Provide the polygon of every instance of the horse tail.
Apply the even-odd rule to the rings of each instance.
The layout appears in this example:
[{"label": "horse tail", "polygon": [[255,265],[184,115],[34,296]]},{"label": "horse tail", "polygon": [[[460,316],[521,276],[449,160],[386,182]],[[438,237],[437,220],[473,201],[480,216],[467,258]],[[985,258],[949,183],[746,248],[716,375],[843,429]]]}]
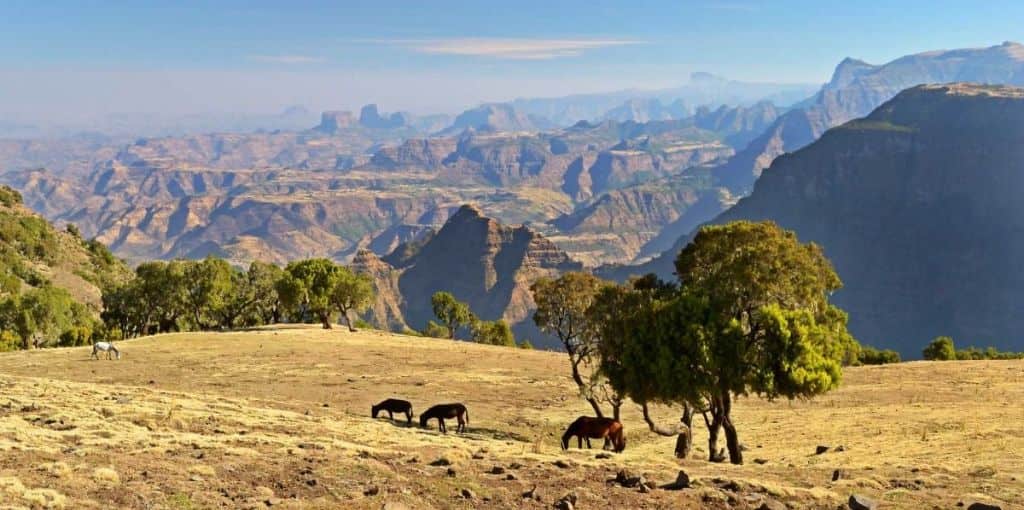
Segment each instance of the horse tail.
[{"label": "horse tail", "polygon": [[464,407],[463,408],[465,419],[465,423],[467,424],[469,423],[469,419],[468,408]]}]

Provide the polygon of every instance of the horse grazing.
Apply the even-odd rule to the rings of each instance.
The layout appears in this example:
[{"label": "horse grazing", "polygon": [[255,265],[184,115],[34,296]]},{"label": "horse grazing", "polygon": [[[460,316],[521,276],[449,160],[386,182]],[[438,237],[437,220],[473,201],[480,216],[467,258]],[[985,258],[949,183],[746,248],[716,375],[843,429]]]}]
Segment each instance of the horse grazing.
[{"label": "horse grazing", "polygon": [[626,442],[623,427],[620,421],[610,418],[600,418],[579,416],[568,428],[562,438],[562,449],[566,451],[569,447],[569,441],[574,435],[578,440],[578,448],[582,448],[583,441],[586,440],[587,448],[591,447],[590,439],[602,439],[610,440],[616,453],[625,450]]},{"label": "horse grazing", "polygon": [[409,424],[412,424],[413,412],[411,403],[405,400],[389,398],[377,404],[372,406],[372,417],[376,419],[380,411],[386,411],[393,422],[394,417],[393,413],[401,413],[406,415]]},{"label": "horse grazing", "polygon": [[428,420],[436,418],[439,423],[439,430],[444,433],[447,433],[446,425],[444,420],[449,419],[456,418],[458,421],[457,433],[464,432],[466,425],[469,421],[468,411],[465,405],[457,402],[452,404],[441,404],[433,406],[420,415],[420,426],[426,428]]},{"label": "horse grazing", "polygon": [[99,354],[101,351],[105,353],[108,360],[111,359],[111,352],[118,359],[120,359],[120,354],[118,349],[113,344],[106,342],[96,342],[93,346],[91,358],[99,359]]}]

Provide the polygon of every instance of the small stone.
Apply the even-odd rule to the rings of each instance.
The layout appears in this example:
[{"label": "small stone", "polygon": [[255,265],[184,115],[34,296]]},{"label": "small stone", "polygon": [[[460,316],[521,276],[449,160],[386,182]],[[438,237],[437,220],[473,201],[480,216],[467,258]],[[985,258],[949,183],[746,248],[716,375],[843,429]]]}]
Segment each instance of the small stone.
[{"label": "small stone", "polygon": [[495,465],[490,471],[491,474],[498,475],[505,474],[506,471],[504,467],[497,465]]},{"label": "small stone", "polygon": [[281,500],[280,499],[275,497],[271,497],[264,500],[264,504],[268,507],[271,507],[280,504]]},{"label": "small stone", "polygon": [[505,480],[513,481],[518,479],[516,475],[513,473],[509,473],[505,475]]},{"label": "small stone", "polygon": [[446,470],[446,476],[451,477],[455,477],[457,474],[457,472],[454,468],[450,467]]},{"label": "small stone", "polygon": [[429,465],[434,466],[450,466],[452,463],[449,459],[445,457],[441,457],[434,461]]},{"label": "small stone", "polygon": [[481,460],[485,458],[485,453],[482,451],[476,451],[472,456],[473,459],[477,460]]},{"label": "small stone", "polygon": [[768,463],[769,461],[766,459],[760,458],[756,458],[752,461],[756,464],[763,465]]},{"label": "small stone", "polygon": [[376,485],[371,485],[364,490],[363,495],[369,497],[378,495],[380,492],[380,487]]},{"label": "small stone", "polygon": [[542,501],[542,497],[541,493],[535,485],[533,488],[529,490],[522,493],[522,499],[531,499],[539,502]]},{"label": "small stone", "polygon": [[474,500],[476,497],[475,493],[471,490],[467,488],[463,488],[461,491],[461,496],[465,499]]},{"label": "small stone", "polygon": [[421,461],[420,457],[416,456],[413,456],[406,462],[411,463],[418,463]]},{"label": "small stone", "polygon": [[524,465],[518,462],[514,462],[509,465],[509,469],[520,469],[524,467]]},{"label": "small stone", "polygon": [[816,447],[815,453],[816,455],[820,455],[825,453],[829,451],[830,447],[825,445],[820,445]]},{"label": "small stone", "polygon": [[789,508],[785,504],[773,499],[768,498],[764,500],[755,510],[786,510]]},{"label": "small stone", "polygon": [[839,445],[832,451],[837,452],[843,452],[846,450],[844,446],[843,445]]},{"label": "small stone", "polygon": [[558,467],[562,469],[568,469],[572,467],[572,464],[564,460],[560,459],[552,463],[557,467]]},{"label": "small stone", "polygon": [[998,506],[998,505],[981,502],[974,502],[967,507],[967,510],[1002,510],[1002,507]]},{"label": "small stone", "polygon": [[871,499],[861,495],[854,494],[849,497],[848,504],[850,510],[876,510],[878,507],[877,503]]},{"label": "small stone", "polygon": [[832,481],[834,482],[844,478],[845,474],[842,470],[838,469],[835,469],[832,475]]},{"label": "small stone", "polygon": [[202,482],[203,480],[203,478],[201,476],[197,475],[193,475],[191,476],[190,476],[189,480],[195,482]]},{"label": "small stone", "polygon": [[663,485],[662,488],[668,490],[679,490],[689,488],[691,487],[689,475],[684,471],[680,470],[675,481],[668,484]]},{"label": "small stone", "polygon": [[598,459],[609,459],[613,456],[611,454],[606,452],[604,452],[596,454],[595,458]]}]

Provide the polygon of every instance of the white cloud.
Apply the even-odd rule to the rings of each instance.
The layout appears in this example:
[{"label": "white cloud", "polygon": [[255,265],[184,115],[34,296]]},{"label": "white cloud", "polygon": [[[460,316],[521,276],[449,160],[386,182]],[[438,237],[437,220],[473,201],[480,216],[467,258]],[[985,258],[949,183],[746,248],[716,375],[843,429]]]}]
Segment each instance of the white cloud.
[{"label": "white cloud", "polygon": [[315,63],[326,61],[322,57],[299,55],[254,55],[248,57],[249,60],[266,63],[283,64],[290,64],[288,65]]},{"label": "white cloud", "polygon": [[440,55],[450,55],[518,60],[542,60],[580,56],[585,52],[590,50],[609,47],[643,44],[643,41],[620,39],[540,39],[518,38],[452,38],[450,39],[396,40],[372,41],[380,43],[400,45],[421,53]]}]

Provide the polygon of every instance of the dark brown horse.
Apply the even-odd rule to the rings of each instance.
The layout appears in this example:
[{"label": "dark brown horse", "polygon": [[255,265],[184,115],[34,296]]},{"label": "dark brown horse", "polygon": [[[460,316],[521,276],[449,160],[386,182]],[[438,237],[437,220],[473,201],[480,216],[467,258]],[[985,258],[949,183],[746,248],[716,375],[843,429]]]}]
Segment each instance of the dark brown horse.
[{"label": "dark brown horse", "polygon": [[574,435],[578,440],[578,448],[582,448],[583,441],[586,440],[587,448],[591,447],[590,439],[602,439],[610,440],[616,453],[625,450],[626,442],[623,427],[620,421],[610,418],[600,418],[579,416],[568,428],[562,438],[562,450],[568,449],[570,440]]},{"label": "dark brown horse", "polygon": [[372,406],[372,417],[376,419],[380,411],[386,411],[388,414],[390,419],[394,421],[394,417],[393,413],[400,413],[405,415],[409,424],[411,424],[413,415],[411,402],[403,400],[390,398]]},{"label": "dark brown horse", "polygon": [[469,421],[468,411],[465,405],[457,402],[452,404],[441,404],[433,406],[420,415],[420,427],[427,427],[427,422],[431,419],[437,419],[439,423],[439,430],[444,433],[447,433],[446,425],[444,419],[458,419],[457,433],[464,432],[465,426]]}]

